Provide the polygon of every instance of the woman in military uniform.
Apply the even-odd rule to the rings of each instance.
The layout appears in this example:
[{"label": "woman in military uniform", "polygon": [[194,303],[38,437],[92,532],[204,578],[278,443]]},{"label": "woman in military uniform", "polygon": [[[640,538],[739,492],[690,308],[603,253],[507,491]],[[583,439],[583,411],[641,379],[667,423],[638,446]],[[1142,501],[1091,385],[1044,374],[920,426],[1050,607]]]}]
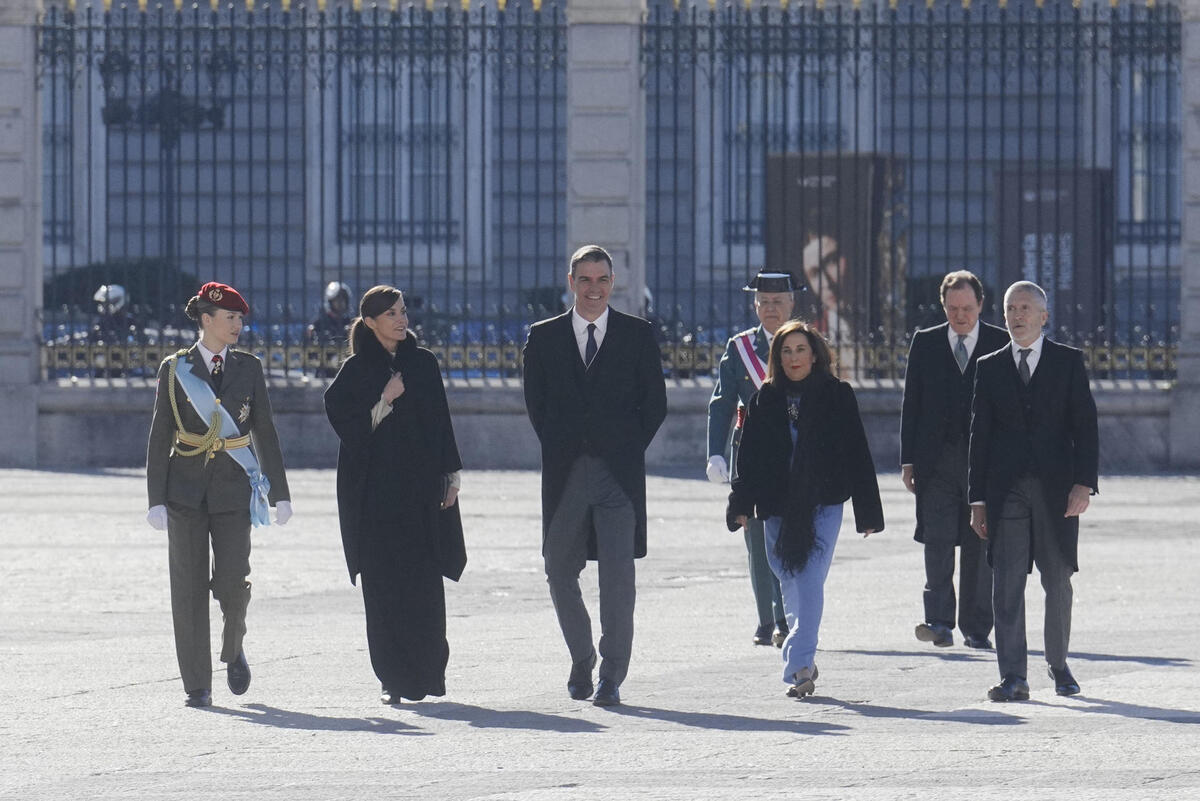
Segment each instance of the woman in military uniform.
[{"label": "woman in military uniform", "polygon": [[419,346],[410,330],[403,294],[392,286],[377,286],[365,292],[350,333],[350,354],[324,396],[327,415],[340,440],[337,479],[337,495],[342,538],[351,581],[361,574],[371,666],[382,685],[381,701],[386,704],[444,695],[448,654],[443,577],[458,580],[467,562],[457,498],[461,465],[437,357]]},{"label": "woman in military uniform", "polygon": [[220,660],[226,664],[229,689],[237,696],[247,691],[251,672],[242,647],[250,588],[248,580],[251,526],[269,525],[268,505],[276,506],[276,522],[283,525],[291,516],[290,496],[262,366],[253,354],[234,349],[249,308],[242,296],[228,285],[210,281],[187,303],[186,314],[199,325],[199,339],[193,346],[167,357],[159,367],[157,392],[147,451],[148,521],[153,528],[168,532],[171,595],[176,652],[189,707],[211,706],[212,673],[208,592],[218,600],[225,620]]}]

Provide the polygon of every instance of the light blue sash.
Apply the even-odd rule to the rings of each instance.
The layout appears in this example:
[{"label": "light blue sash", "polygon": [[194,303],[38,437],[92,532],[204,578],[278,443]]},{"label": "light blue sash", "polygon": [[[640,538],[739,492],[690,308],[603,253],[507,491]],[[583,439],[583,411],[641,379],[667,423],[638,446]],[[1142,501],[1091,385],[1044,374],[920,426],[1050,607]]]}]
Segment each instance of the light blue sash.
[{"label": "light blue sash", "polygon": [[[223,404],[218,403],[210,384],[192,373],[192,364],[181,357],[176,359],[176,376],[185,393],[190,404],[203,420],[211,420],[214,410],[219,411],[221,423],[221,436],[227,438],[242,436],[238,426]],[[270,482],[262,472],[255,455],[249,447],[224,450],[246,471],[251,486],[250,507],[251,521],[254,526],[265,526],[270,524],[269,513],[269,498]]]}]

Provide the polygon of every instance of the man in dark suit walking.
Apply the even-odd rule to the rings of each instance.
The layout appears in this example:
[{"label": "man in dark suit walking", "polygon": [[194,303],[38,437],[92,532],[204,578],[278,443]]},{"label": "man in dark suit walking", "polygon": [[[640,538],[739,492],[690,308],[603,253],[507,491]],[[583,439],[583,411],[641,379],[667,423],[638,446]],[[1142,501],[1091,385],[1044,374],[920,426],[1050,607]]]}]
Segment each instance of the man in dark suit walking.
[{"label": "man in dark suit walking", "polygon": [[959,550],[958,624],[968,648],[991,649],[989,638],[992,628],[992,574],[985,557],[983,545],[971,529],[967,492],[967,462],[971,399],[978,357],[1002,348],[1010,339],[1003,328],[980,321],[984,293],[981,282],[972,272],[961,270],[947,274],[940,285],[940,298],[948,322],[915,332],[908,356],[900,431],[902,478],[907,489],[916,495],[916,541],[923,543],[926,580],[924,591],[924,622],[916,625],[916,639],[943,647],[952,645],[956,618],[956,597],[953,579],[956,545]]},{"label": "man in dark suit walking", "polygon": [[1008,288],[1004,299],[1005,319],[1012,343],[980,359],[977,368],[970,439],[968,488],[974,531],[988,542],[989,560],[993,568],[996,645],[1001,682],[988,691],[993,702],[1029,699],[1024,596],[1026,578],[1036,563],[1045,593],[1045,653],[1049,674],[1059,695],[1075,695],[1080,689],[1067,664],[1072,608],[1071,576],[1078,568],[1077,551],[1079,516],[1088,508],[1090,495],[1097,491],[1098,461],[1098,428],[1096,407],[1090,391],[1082,352],[1045,338],[1042,332],[1048,318],[1045,292],[1033,282],[1019,281]]},{"label": "man in dark suit walking", "polygon": [[[580,701],[595,694],[594,705],[609,706],[620,704],[619,687],[626,675],[632,647],[635,588],[634,559],[646,555],[646,524],[644,452],[666,416],[666,395],[659,351],[649,322],[608,307],[614,280],[612,258],[602,247],[590,244],[579,249],[571,256],[568,281],[576,303],[567,313],[532,325],[524,351],[524,394],[528,414],[542,446],[543,557],[552,601],[573,662],[568,681],[569,696]],[[589,558],[598,562],[601,627],[599,685],[594,689],[591,674],[596,662],[590,618],[580,592],[579,575]]]}]

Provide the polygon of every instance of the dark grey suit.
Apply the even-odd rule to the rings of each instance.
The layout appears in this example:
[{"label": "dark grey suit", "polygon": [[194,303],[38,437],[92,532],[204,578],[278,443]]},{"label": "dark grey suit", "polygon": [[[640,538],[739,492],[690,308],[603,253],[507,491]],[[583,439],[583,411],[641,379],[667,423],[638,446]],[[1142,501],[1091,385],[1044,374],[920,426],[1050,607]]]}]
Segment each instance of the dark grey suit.
[{"label": "dark grey suit", "polygon": [[923,599],[925,622],[953,629],[956,623],[956,595],[953,581],[955,549],[959,550],[959,591],[957,599],[957,624],[964,635],[984,639],[992,633],[992,575],[981,543],[970,527],[967,500],[967,459],[971,398],[978,358],[1006,345],[1010,335],[1002,328],[980,321],[978,336],[965,370],[960,370],[951,347],[949,322],[915,332],[907,361],[901,423],[901,465],[912,465],[916,496],[916,541],[923,543],[926,581]]},{"label": "dark grey suit", "polygon": [[584,366],[574,333],[571,311],[532,326],[524,351],[524,391],[527,411],[541,444],[542,468],[543,552],[551,596],[573,663],[587,661],[593,650],[590,619],[580,593],[578,578],[588,558],[598,559],[602,636],[600,677],[619,685],[625,676],[632,647],[634,599],[634,560],[646,554],[646,522],[644,453],[666,415],[666,395],[659,351],[648,321],[610,309],[604,338],[590,366]]},{"label": "dark grey suit", "polygon": [[[251,584],[245,580],[250,571],[250,484],[244,469],[225,451],[213,455],[181,456],[173,450],[176,427],[169,399],[169,358],[159,368],[157,394],[147,450],[147,475],[149,506],[167,506],[171,597],[177,657],[185,690],[211,689],[211,655],[208,594],[210,590],[221,606],[224,622],[221,662],[235,661],[241,651]],[[291,499],[261,363],[250,353],[229,349],[217,397],[236,421],[241,434],[250,434],[261,469],[270,482],[270,503]],[[188,432],[202,435],[210,425],[191,406],[177,378],[174,390],[181,421]],[[195,375],[213,383],[196,345],[184,355]],[[210,577],[209,540],[212,544],[212,568]]]},{"label": "dark grey suit", "polygon": [[1045,657],[1052,668],[1065,668],[1069,644],[1072,599],[1071,576],[1077,568],[1078,517],[1065,517],[1069,493],[1075,484],[1097,490],[1098,458],[1098,428],[1096,406],[1091,395],[1082,352],[1046,339],[1029,385],[1022,384],[1010,345],[980,359],[977,370],[970,441],[968,489],[970,502],[986,502],[989,560],[993,568],[996,645],[1001,677],[1027,677],[1024,594],[1026,578],[1036,562],[1046,596],[1045,619]]}]

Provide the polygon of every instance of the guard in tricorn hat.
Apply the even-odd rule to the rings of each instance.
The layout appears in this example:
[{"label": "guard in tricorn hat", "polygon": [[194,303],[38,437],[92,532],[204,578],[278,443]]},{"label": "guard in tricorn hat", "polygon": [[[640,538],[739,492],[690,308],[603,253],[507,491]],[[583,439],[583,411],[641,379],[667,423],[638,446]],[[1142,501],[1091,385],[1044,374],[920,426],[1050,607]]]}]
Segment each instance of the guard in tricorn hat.
[{"label": "guard in tricorn hat", "polygon": [[176,652],[189,707],[211,706],[212,671],[209,622],[209,590],[219,603],[225,620],[221,659],[227,666],[227,683],[236,696],[248,690],[251,674],[242,646],[251,587],[248,581],[251,526],[270,524],[268,506],[276,506],[276,523],[285,524],[292,514],[285,471],[261,362],[252,353],[234,349],[250,307],[241,295],[228,284],[208,282],[187,303],[185,313],[199,325],[198,342],[164,359],[158,371],[158,387],[147,452],[148,521],[154,529],[167,531],[172,606]]},{"label": "guard in tricorn hat", "polygon": [[[751,397],[761,386],[766,374],[766,364],[770,343],[776,330],[792,316],[796,286],[790,273],[764,270],[757,273],[743,290],[754,293],[754,308],[760,324],[730,338],[718,368],[718,377],[708,408],[708,453],[707,476],[713,483],[727,483],[730,477],[730,465],[735,464],[745,406]],[[758,622],[753,638],[755,644],[781,646],[788,632],[779,585],[767,562],[762,520],[751,520],[743,531],[748,554],[750,575],[756,606]]]}]

